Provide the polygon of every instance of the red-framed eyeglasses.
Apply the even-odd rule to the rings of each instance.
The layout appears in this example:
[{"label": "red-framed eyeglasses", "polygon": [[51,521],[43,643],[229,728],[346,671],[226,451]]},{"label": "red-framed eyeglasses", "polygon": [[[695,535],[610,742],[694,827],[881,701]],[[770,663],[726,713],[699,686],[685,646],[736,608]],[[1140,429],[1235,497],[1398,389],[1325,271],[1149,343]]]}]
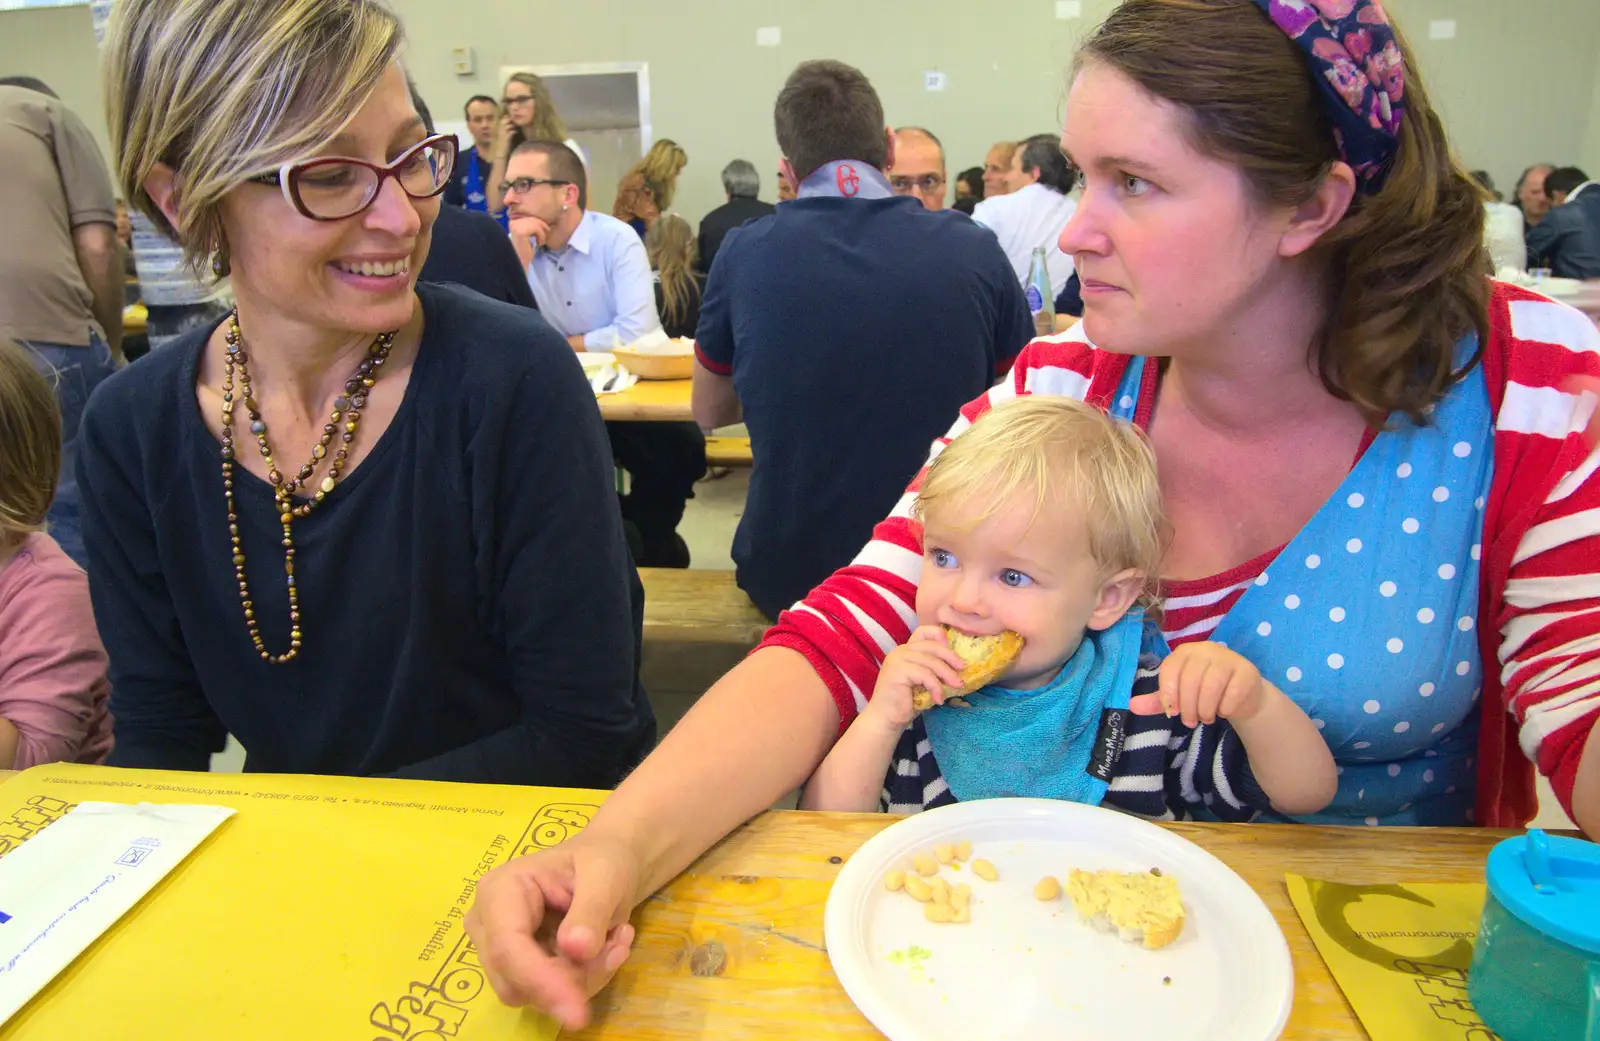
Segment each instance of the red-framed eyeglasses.
[{"label": "red-framed eyeglasses", "polygon": [[374,202],[386,178],[393,177],[411,199],[427,199],[441,194],[450,181],[457,153],[457,140],[451,135],[434,135],[414,145],[388,164],[375,164],[354,158],[330,157],[296,160],[283,164],[278,171],[250,178],[254,182],[279,186],[286,200],[301,214],[316,221],[336,221],[359,214]]}]

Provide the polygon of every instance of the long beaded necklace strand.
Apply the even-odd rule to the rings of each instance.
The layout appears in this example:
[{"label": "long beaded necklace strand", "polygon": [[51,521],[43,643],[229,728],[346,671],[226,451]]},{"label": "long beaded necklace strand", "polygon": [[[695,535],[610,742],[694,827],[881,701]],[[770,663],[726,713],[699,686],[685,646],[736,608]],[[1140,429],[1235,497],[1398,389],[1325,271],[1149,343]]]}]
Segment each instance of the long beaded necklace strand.
[{"label": "long beaded necklace strand", "polygon": [[[252,393],[247,360],[236,310],[229,317],[222,405],[221,464],[234,566],[247,627],[252,643],[263,660],[274,665],[295,660],[303,643],[294,562],[296,553],[291,530],[292,519],[306,516],[334,490],[358,429],[361,411],[394,342],[395,332],[381,333],[370,346],[354,375],[345,382],[345,394],[337,398],[319,442],[312,448],[312,460],[286,481],[275,465],[265,426]],[[239,378],[239,395],[250,418],[250,428],[266,461],[282,528],[291,633],[289,650],[279,656],[268,651],[261,636],[249,591],[233,488],[234,447],[233,436],[235,370]],[[309,501],[296,505],[293,493],[307,485],[342,423],[342,438],[326,475]]]}]

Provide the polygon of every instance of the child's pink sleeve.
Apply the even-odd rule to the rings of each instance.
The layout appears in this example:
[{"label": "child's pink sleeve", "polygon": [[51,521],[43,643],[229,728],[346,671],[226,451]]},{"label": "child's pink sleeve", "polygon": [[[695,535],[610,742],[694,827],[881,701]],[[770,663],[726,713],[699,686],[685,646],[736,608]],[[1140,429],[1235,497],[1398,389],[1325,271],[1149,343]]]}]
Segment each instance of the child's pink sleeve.
[{"label": "child's pink sleeve", "polygon": [[86,576],[51,540],[35,534],[0,574],[0,713],[20,734],[14,768],[19,769],[56,761],[99,763],[107,759],[113,743],[108,707],[107,657],[95,627]]}]

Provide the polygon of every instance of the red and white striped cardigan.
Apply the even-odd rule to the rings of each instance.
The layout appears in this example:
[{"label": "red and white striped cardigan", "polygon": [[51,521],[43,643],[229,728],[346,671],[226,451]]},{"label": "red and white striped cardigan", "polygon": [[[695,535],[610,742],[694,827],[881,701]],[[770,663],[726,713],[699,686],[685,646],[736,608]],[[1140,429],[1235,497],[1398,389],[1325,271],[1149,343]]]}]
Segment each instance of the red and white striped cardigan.
[{"label": "red and white striped cardigan", "polygon": [[[1600,377],[1600,330],[1581,313],[1523,288],[1492,283],[1489,341],[1482,360],[1495,416],[1493,486],[1485,509],[1479,617],[1496,624],[1479,626],[1482,660],[1501,663],[1500,672],[1485,668],[1476,821],[1485,826],[1521,827],[1537,810],[1532,764],[1547,776],[1569,813],[1575,775],[1587,738],[1600,716],[1600,452],[1584,435],[1596,409],[1596,396],[1570,389],[1574,376]],[[828,685],[846,726],[866,703],[885,653],[907,638],[915,622],[915,586],[921,560],[920,534],[909,515],[919,477],[858,557],[781,616],[762,644],[799,651]],[[997,402],[1029,393],[1067,394],[1106,407],[1129,358],[1098,351],[1076,331],[1032,342],[1019,356],[1008,379],[966,407],[948,435],[933,446],[933,455]]]}]

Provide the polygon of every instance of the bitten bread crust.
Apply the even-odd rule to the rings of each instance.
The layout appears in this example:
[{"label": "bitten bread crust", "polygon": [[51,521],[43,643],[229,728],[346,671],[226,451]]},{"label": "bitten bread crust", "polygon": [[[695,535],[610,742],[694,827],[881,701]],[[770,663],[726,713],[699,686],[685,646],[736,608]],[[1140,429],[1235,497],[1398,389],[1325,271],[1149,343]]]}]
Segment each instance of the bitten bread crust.
[{"label": "bitten bread crust", "polygon": [[[946,699],[969,694],[999,679],[1017,659],[1024,646],[1024,639],[1016,632],[1008,630],[993,636],[970,636],[946,626],[945,630],[950,646],[967,663],[960,675],[963,684],[958,688],[945,687],[944,695]],[[926,688],[919,686],[912,689],[913,706],[916,711],[924,711],[934,705],[933,695]]]}]

